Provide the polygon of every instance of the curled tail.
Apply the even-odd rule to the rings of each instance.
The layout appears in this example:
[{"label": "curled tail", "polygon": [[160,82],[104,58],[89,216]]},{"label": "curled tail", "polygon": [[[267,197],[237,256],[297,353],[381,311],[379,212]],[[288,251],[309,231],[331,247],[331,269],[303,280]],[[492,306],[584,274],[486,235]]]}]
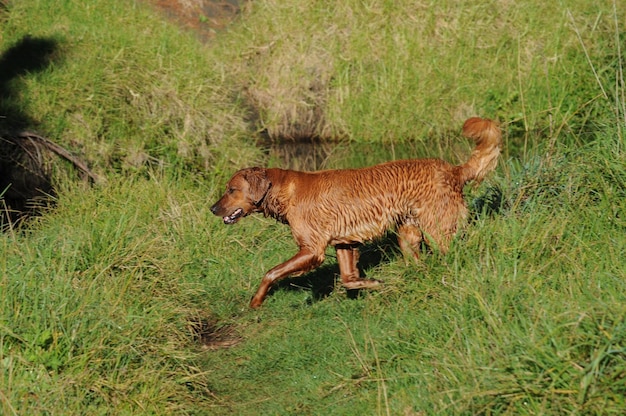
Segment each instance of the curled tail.
[{"label": "curled tail", "polygon": [[464,164],[460,166],[460,178],[463,184],[473,180],[480,182],[485,175],[495,169],[502,142],[501,138],[502,136],[501,131],[497,123],[489,119],[474,117],[469,119],[464,123],[462,132],[465,137],[475,140],[476,145],[468,161]]}]

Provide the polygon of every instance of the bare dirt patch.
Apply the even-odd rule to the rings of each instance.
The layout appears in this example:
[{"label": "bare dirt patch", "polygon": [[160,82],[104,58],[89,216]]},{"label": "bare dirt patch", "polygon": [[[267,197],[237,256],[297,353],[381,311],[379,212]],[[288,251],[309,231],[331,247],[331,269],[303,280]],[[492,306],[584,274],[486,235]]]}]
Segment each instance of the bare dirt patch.
[{"label": "bare dirt patch", "polygon": [[188,319],[188,327],[193,338],[203,349],[210,350],[215,350],[232,347],[240,343],[242,340],[235,329],[230,325],[221,324],[214,317],[206,316],[199,316]]},{"label": "bare dirt patch", "polygon": [[146,0],[146,2],[153,5],[163,13],[168,18],[174,21],[182,27],[193,31],[199,35],[203,40],[207,40],[213,37],[218,31],[222,30],[237,17],[240,12],[241,8],[246,2],[245,0]]}]

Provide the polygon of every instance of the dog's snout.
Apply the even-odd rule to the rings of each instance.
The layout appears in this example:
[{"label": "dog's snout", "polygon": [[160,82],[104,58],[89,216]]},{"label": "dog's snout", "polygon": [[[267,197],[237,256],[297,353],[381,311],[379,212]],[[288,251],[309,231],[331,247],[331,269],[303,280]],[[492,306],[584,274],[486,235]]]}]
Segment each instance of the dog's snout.
[{"label": "dog's snout", "polygon": [[217,203],[215,204],[210,208],[211,212],[215,215],[217,215],[217,213],[219,209],[219,208],[217,204]]}]

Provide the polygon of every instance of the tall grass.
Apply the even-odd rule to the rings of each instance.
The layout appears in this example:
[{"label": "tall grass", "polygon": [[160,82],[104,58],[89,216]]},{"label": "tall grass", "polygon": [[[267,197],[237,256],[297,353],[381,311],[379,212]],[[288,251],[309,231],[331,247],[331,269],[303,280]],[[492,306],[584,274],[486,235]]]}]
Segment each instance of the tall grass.
[{"label": "tall grass", "polygon": [[[20,0],[1,10],[0,49],[5,50],[29,33],[58,44],[48,67],[13,79],[0,108],[16,108],[35,128],[83,157],[108,180],[95,188],[60,177],[55,209],[22,228],[0,234],[0,406],[2,414],[621,414],[626,406],[626,264],[626,178],[623,43],[624,10],[616,3],[595,4],[574,0],[557,3],[467,2],[250,2],[234,24],[207,45],[173,27],[144,3],[118,1],[66,2]],[[280,161],[264,155],[254,144],[261,135],[282,141],[308,135],[351,139],[335,147],[325,165],[335,167],[359,166],[399,157],[442,155],[453,162],[467,157],[469,146],[457,138],[463,118],[477,114],[502,120],[506,149],[497,171],[482,185],[466,189],[473,216],[446,256],[424,252],[420,262],[406,261],[385,240],[365,246],[366,275],[386,281],[383,289],[350,298],[333,281],[338,270],[331,249],[322,269],[280,285],[258,312],[246,307],[263,273],[296,251],[288,227],[260,217],[250,217],[233,227],[226,227],[208,210],[230,173],[245,164]]]},{"label": "tall grass", "polygon": [[203,371],[194,366],[192,339],[187,323],[210,313],[189,301],[198,295],[199,287],[174,278],[180,271],[174,226],[185,207],[173,205],[169,193],[162,185],[139,180],[126,182],[114,188],[90,191],[81,188],[66,192],[66,197],[82,201],[68,206],[61,201],[51,221],[47,221],[43,232],[34,231],[21,235],[2,235],[3,256],[2,273],[2,333],[3,375],[4,411],[14,408],[17,413],[83,413],[108,411],[133,413],[171,411],[183,408],[185,400],[200,400],[209,391],[197,382],[193,393],[185,387],[185,380],[194,378]]},{"label": "tall grass", "polygon": [[[548,130],[555,134],[574,119],[585,118],[602,92],[581,52],[581,42],[606,51],[613,46],[614,27],[611,8],[580,2],[547,3],[534,5],[506,2],[465,2],[447,1],[424,4],[409,2],[348,2],[322,4],[267,2],[252,2],[249,14],[228,39],[236,43],[226,44],[241,57],[240,79],[246,84],[247,97],[260,108],[262,128],[275,138],[296,136],[301,125],[323,137],[345,136],[358,141],[382,141],[422,140],[430,134],[438,135],[454,129],[470,115],[488,114],[509,122],[516,137],[535,129]],[[313,117],[321,110],[324,117]]]}]

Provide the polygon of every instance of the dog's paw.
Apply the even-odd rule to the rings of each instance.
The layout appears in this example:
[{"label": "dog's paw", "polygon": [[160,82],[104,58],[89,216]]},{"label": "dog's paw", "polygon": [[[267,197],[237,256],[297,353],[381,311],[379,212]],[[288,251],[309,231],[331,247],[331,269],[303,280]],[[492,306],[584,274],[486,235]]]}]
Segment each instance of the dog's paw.
[{"label": "dog's paw", "polygon": [[264,299],[262,298],[258,299],[256,296],[252,298],[249,305],[251,309],[258,309],[262,304]]}]

